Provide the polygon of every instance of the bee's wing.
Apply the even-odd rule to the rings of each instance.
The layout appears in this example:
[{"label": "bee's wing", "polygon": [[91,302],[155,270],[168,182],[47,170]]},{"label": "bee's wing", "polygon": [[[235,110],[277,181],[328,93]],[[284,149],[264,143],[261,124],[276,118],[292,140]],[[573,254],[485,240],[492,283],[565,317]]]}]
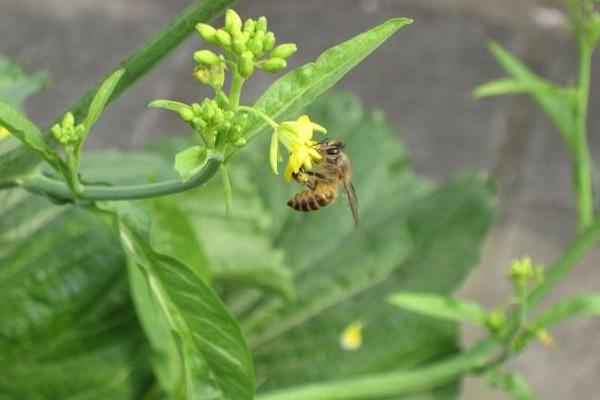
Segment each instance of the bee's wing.
[{"label": "bee's wing", "polygon": [[354,221],[356,226],[358,226],[359,222],[358,200],[356,194],[353,184],[349,181],[344,181],[343,183],[344,189],[348,198]]}]

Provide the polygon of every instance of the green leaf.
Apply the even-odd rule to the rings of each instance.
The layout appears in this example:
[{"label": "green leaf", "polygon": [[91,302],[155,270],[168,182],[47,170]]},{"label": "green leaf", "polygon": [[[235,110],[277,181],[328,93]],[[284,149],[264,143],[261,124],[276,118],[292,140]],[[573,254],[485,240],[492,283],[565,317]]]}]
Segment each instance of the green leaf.
[{"label": "green leaf", "polygon": [[[262,95],[254,105],[254,107],[263,111],[276,121],[283,121],[289,119],[311,103],[319,96],[329,89],[339,80],[370,54],[400,28],[414,21],[406,18],[394,18],[323,52],[316,61],[304,65],[288,73],[273,83]],[[248,137],[251,138],[271,128],[266,122],[253,116],[248,129]]]},{"label": "green leaf", "polygon": [[112,207],[106,208],[117,215],[117,228],[123,247],[133,263],[143,269],[149,289],[155,302],[159,305],[173,334],[183,361],[183,371],[186,391],[188,400],[202,398],[237,399],[252,399],[254,392],[254,381],[252,361],[243,336],[235,320],[213,291],[187,266],[173,258],[158,253],[151,247],[149,239],[149,221],[144,213],[127,203],[119,203],[113,212]]},{"label": "green leaf", "polygon": [[564,88],[556,85],[532,72],[529,68],[496,42],[491,42],[488,47],[501,66],[511,75],[513,79],[494,81],[483,85],[475,90],[476,95],[481,96],[523,92],[529,94],[548,116],[557,128],[563,139],[573,150],[574,133],[576,129],[576,94],[572,88]]},{"label": "green leaf", "polygon": [[202,146],[193,146],[182,151],[175,156],[175,169],[183,182],[187,181],[192,176],[202,168],[206,163],[208,155],[207,149]]},{"label": "green leaf", "polygon": [[197,237],[191,219],[182,207],[180,207],[174,199],[167,197],[153,199],[147,202],[150,211],[151,227],[150,239],[152,246],[158,253],[167,255],[176,259],[188,267],[206,283],[210,285],[212,281],[212,277],[208,260],[204,250]]},{"label": "green leaf", "polygon": [[60,167],[62,163],[57,152],[48,145],[44,140],[40,131],[35,124],[8,102],[0,98],[0,126],[3,126],[10,131],[11,134],[16,137],[30,148],[55,167]]},{"label": "green leaf", "polygon": [[555,325],[569,319],[586,316],[600,316],[600,295],[596,294],[583,294],[573,298],[562,301],[552,306],[538,317],[530,322],[528,331],[518,340],[519,347],[523,347],[526,343],[537,335],[541,331],[549,329]]},{"label": "green leaf", "polygon": [[[195,29],[196,23],[209,21],[236,2],[235,0],[196,0],[174,18],[155,35],[143,44],[114,70],[124,69],[125,73],[109,99],[109,103],[113,101],[148,72],[188,37]],[[30,170],[40,163],[40,159],[25,146],[21,146],[5,154],[0,157],[0,182],[9,180]],[[58,116],[54,122],[58,122],[67,111],[71,111],[77,120],[83,119],[96,92],[103,81],[95,86],[83,95],[70,107]],[[53,123],[44,130],[45,138],[50,136],[49,130]]]},{"label": "green leaf", "polygon": [[[494,205],[493,192],[487,179],[478,175],[465,175],[437,188],[417,178],[409,168],[405,150],[379,112],[364,108],[354,97],[328,94],[306,111],[312,119],[324,125],[347,145],[345,150],[352,161],[353,182],[357,192],[363,222],[356,229],[342,192],[335,203],[313,213],[299,213],[286,206],[287,199],[301,188],[287,185],[268,168],[267,136],[251,144],[229,164],[232,169],[238,161],[252,176],[249,180],[258,186],[264,202],[273,215],[272,241],[285,252],[285,263],[293,270],[296,299],[291,305],[275,299],[262,298],[247,305],[239,315],[253,350],[258,380],[265,382],[258,390],[262,395],[306,384],[358,378],[395,369],[410,371],[415,368],[430,365],[459,351],[457,324],[401,312],[387,302],[388,295],[400,291],[425,292],[448,296],[478,262],[482,243],[492,222]],[[338,342],[346,326],[357,321],[364,325],[362,346],[357,351],[346,351]],[[401,398],[452,398],[458,382],[449,382],[447,387]],[[227,304],[237,305],[248,298],[242,294],[228,293]]]},{"label": "green leaf", "polygon": [[475,325],[485,326],[487,314],[482,307],[475,303],[462,301],[458,301],[450,297],[420,293],[403,292],[394,294],[390,296],[389,301],[396,306],[423,315],[435,318],[442,319],[468,322]]},{"label": "green leaf", "polygon": [[119,81],[126,71],[122,69],[118,69],[108,76],[95,93],[93,98],[92,98],[88,112],[83,122],[86,128],[86,134],[95,124],[106,106],[116,87]]},{"label": "green leaf", "polygon": [[184,103],[179,102],[171,100],[153,100],[148,106],[152,108],[158,108],[179,113],[185,110],[189,110],[190,106]]},{"label": "green leaf", "polygon": [[25,100],[30,96],[50,86],[51,81],[47,72],[43,71],[31,75],[25,72],[22,66],[7,58],[0,56],[0,97],[9,102],[19,109],[21,109]]},{"label": "green leaf", "polygon": [[485,374],[485,378],[489,385],[494,388],[505,391],[513,400],[534,400],[536,399],[525,379],[520,375],[513,373],[507,374],[497,370],[493,370]]},{"label": "green leaf", "polygon": [[150,373],[147,366],[148,348],[140,329],[129,297],[124,257],[112,233],[93,216],[74,207],[58,207],[39,197],[15,190],[0,193],[0,314],[2,321],[0,328],[0,397],[14,399],[51,400],[57,399],[124,400],[139,398]]}]

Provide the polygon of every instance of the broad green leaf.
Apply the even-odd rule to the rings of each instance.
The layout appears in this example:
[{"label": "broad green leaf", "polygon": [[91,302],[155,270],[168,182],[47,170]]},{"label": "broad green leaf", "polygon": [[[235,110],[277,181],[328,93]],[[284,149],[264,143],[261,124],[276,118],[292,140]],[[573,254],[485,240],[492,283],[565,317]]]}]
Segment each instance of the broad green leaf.
[{"label": "broad green leaf", "polygon": [[149,238],[149,221],[144,213],[128,203],[119,203],[118,206],[103,206],[115,213],[117,220],[117,229],[122,244],[132,263],[143,269],[148,286],[153,298],[160,307],[173,334],[181,354],[186,393],[188,400],[202,398],[237,399],[252,399],[254,392],[254,379],[252,361],[241,331],[235,320],[216,295],[192,269],[173,258],[157,253],[151,246]]},{"label": "broad green leaf", "polygon": [[461,301],[456,300],[450,297],[420,293],[400,292],[389,297],[390,303],[403,309],[434,318],[466,322],[476,325],[485,326],[487,314],[483,308],[476,303]]},{"label": "broad green leaf", "polygon": [[[108,101],[109,104],[147,73],[188,37],[195,29],[196,23],[209,21],[215,17],[224,10],[234,4],[237,0],[195,0],[185,9],[175,17],[154,36],[143,44],[114,70],[124,69],[125,73]],[[40,163],[40,159],[25,146],[21,146],[9,152],[0,156],[0,182],[9,180],[30,170]],[[78,99],[70,108],[57,117],[56,122],[68,111],[72,112],[77,120],[83,119],[96,92],[101,84],[105,79],[103,80]],[[49,138],[49,130],[53,123],[44,130],[45,136]]]},{"label": "broad green leaf", "polygon": [[523,92],[530,95],[544,111],[558,129],[563,139],[573,149],[573,136],[576,129],[576,96],[574,89],[560,87],[532,72],[528,67],[496,42],[491,42],[488,47],[496,59],[513,79],[496,81],[485,84],[476,89],[475,93],[479,96],[494,95]]},{"label": "broad green leaf", "polygon": [[100,116],[114,91],[119,81],[125,72],[125,69],[118,69],[108,76],[105,81],[101,84],[91,100],[87,115],[83,121],[86,128],[86,134],[93,127]]},{"label": "broad green leaf", "polygon": [[[230,163],[238,162],[254,174],[250,180],[258,185],[264,202],[273,215],[272,241],[285,252],[285,262],[293,270],[296,300],[290,304],[267,298],[253,301],[240,315],[254,353],[260,394],[264,394],[300,385],[362,376],[368,374],[427,365],[458,352],[457,323],[437,320],[399,311],[387,302],[388,295],[400,291],[424,291],[447,296],[457,287],[478,260],[482,243],[492,221],[494,202],[489,182],[479,175],[462,176],[438,188],[416,178],[410,170],[404,149],[379,113],[365,108],[351,96],[325,96],[307,111],[311,118],[325,126],[346,144],[346,150],[353,164],[353,180],[358,195],[362,220],[358,228],[354,228],[351,214],[342,193],[335,203],[313,213],[299,213],[286,206],[286,200],[299,188],[285,183],[269,169],[267,136],[253,144]],[[364,326],[362,347],[355,351],[344,350],[339,343],[340,335],[349,324],[357,320]],[[401,398],[456,398],[455,382],[440,391],[418,393]],[[229,293],[228,304],[238,304],[245,300],[245,296]]]},{"label": "broad green leaf", "polygon": [[10,399],[52,400],[57,399],[124,400],[139,398],[150,373],[148,369],[148,348],[140,329],[129,297],[124,258],[117,242],[110,231],[89,214],[73,207],[58,207],[39,197],[15,190],[0,193],[0,344],[0,397]]},{"label": "broad green leaf", "polygon": [[186,265],[206,283],[210,285],[212,281],[211,273],[208,259],[203,248],[198,239],[191,220],[183,208],[182,208],[171,198],[165,197],[149,200],[147,203],[150,213],[151,224],[150,239],[152,246],[158,253],[168,255],[176,259]]},{"label": "broad green leaf", "polygon": [[175,169],[184,183],[187,180],[202,168],[206,164],[208,153],[206,148],[202,146],[193,146],[182,151],[175,156]]},{"label": "broad green leaf", "polygon": [[[323,52],[316,61],[304,65],[286,74],[271,85],[256,102],[254,106],[263,111],[277,121],[287,120],[310,104],[319,96],[329,89],[339,80],[370,54],[400,28],[414,21],[406,18],[394,18]],[[270,128],[268,124],[261,119],[254,117],[248,128],[248,137],[251,138]]]},{"label": "broad green leaf", "polygon": [[7,58],[0,56],[0,98],[9,102],[19,109],[21,109],[25,100],[30,96],[50,86],[51,82],[47,72],[43,71],[31,75],[25,72],[23,68],[18,64]]}]

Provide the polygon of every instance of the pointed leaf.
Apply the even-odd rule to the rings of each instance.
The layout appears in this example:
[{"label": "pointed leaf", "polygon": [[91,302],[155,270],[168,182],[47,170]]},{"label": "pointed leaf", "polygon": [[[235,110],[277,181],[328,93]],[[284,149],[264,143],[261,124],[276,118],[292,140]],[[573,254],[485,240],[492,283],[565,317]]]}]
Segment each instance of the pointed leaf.
[{"label": "pointed leaf", "polygon": [[401,308],[423,315],[435,318],[464,322],[468,322],[475,325],[481,326],[485,326],[487,314],[485,310],[476,303],[462,301],[458,301],[450,297],[421,293],[402,292],[391,295],[389,298],[390,303]]},{"label": "pointed leaf", "polygon": [[117,69],[102,83],[94,95],[90,104],[87,115],[83,122],[88,132],[93,127],[106,106],[116,87],[119,81],[125,72],[125,69]]},{"label": "pointed leaf", "polygon": [[[288,73],[273,83],[253,106],[263,111],[277,121],[283,121],[290,118],[312,102],[331,87],[370,54],[400,28],[414,21],[406,18],[393,18],[345,42],[330,48],[321,54],[317,60],[300,67]],[[268,124],[261,119],[254,119],[249,125],[248,137],[251,138],[270,128]]]},{"label": "pointed leaf", "polygon": [[117,227],[122,244],[131,261],[143,269],[149,289],[164,315],[182,355],[185,386],[188,400],[208,397],[212,398],[241,400],[254,398],[254,381],[252,361],[239,326],[215,293],[188,267],[175,259],[158,253],[151,247],[149,239],[149,221],[142,211],[126,203],[119,203],[116,209],[111,206],[103,205],[117,216]]}]

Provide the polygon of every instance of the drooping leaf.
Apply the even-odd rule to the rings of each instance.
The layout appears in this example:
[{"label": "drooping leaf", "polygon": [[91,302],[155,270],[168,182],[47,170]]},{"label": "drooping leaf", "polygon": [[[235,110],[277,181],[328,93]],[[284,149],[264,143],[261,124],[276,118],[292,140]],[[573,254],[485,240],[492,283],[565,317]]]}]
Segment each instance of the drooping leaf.
[{"label": "drooping leaf", "polygon": [[133,264],[141,268],[144,272],[148,287],[154,300],[158,304],[168,323],[179,349],[183,363],[183,373],[187,398],[191,400],[201,398],[234,399],[252,399],[254,392],[254,379],[252,361],[243,336],[234,318],[220,301],[218,297],[194,271],[174,258],[157,253],[150,244],[149,222],[146,215],[140,210],[126,203],[119,203],[118,206],[102,206],[115,214],[117,218],[117,230],[123,246]]},{"label": "drooping leaf", "polygon": [[462,322],[468,322],[475,325],[484,326],[486,322],[487,312],[477,303],[456,300],[451,297],[435,295],[424,293],[400,292],[392,295],[389,299],[390,303],[403,309],[435,318],[444,319]]},{"label": "drooping leaf", "polygon": [[[422,291],[447,296],[454,290],[477,263],[482,243],[492,221],[494,201],[489,183],[484,176],[465,175],[437,188],[416,178],[408,166],[404,149],[379,113],[365,109],[352,97],[336,95],[323,97],[307,113],[343,141],[353,165],[353,180],[359,200],[362,221],[356,230],[342,192],[335,203],[312,213],[299,213],[286,206],[286,200],[299,188],[289,187],[268,169],[267,144],[259,141],[239,161],[250,171],[275,222],[272,231],[273,242],[286,253],[285,263],[293,270],[296,299],[291,305],[272,299],[255,300],[241,315],[254,354],[260,393],[267,393],[299,385],[360,376],[395,369],[408,369],[428,364],[458,352],[457,323],[436,320],[399,311],[387,303],[387,296],[398,291]],[[340,336],[346,327],[355,320],[362,323],[363,344],[357,351],[349,351],[340,346]],[[456,398],[454,382],[440,392],[432,391],[401,398]],[[232,293],[227,300],[235,305],[242,300]]]},{"label": "drooping leaf", "polygon": [[505,391],[512,399],[517,400],[536,400],[536,399],[525,379],[520,375],[513,373],[508,374],[497,370],[493,370],[485,374],[485,378],[489,385],[494,388]]},{"label": "drooping leaf", "polygon": [[[325,92],[384,42],[400,28],[413,22],[412,20],[405,18],[393,18],[347,41],[328,49],[320,55],[317,60],[300,67],[288,73],[273,83],[262,95],[253,106],[265,112],[276,121],[283,121],[288,119],[310,104],[319,96]],[[248,128],[248,137],[251,138],[269,129],[269,125],[261,119],[254,117]]]},{"label": "drooping leaf", "polygon": [[147,346],[140,329],[128,293],[124,257],[111,232],[89,214],[73,207],[58,207],[39,197],[15,190],[0,193],[0,314],[3,320],[0,329],[0,397],[14,399],[50,400],[57,399],[123,399],[139,398],[149,377]]}]

